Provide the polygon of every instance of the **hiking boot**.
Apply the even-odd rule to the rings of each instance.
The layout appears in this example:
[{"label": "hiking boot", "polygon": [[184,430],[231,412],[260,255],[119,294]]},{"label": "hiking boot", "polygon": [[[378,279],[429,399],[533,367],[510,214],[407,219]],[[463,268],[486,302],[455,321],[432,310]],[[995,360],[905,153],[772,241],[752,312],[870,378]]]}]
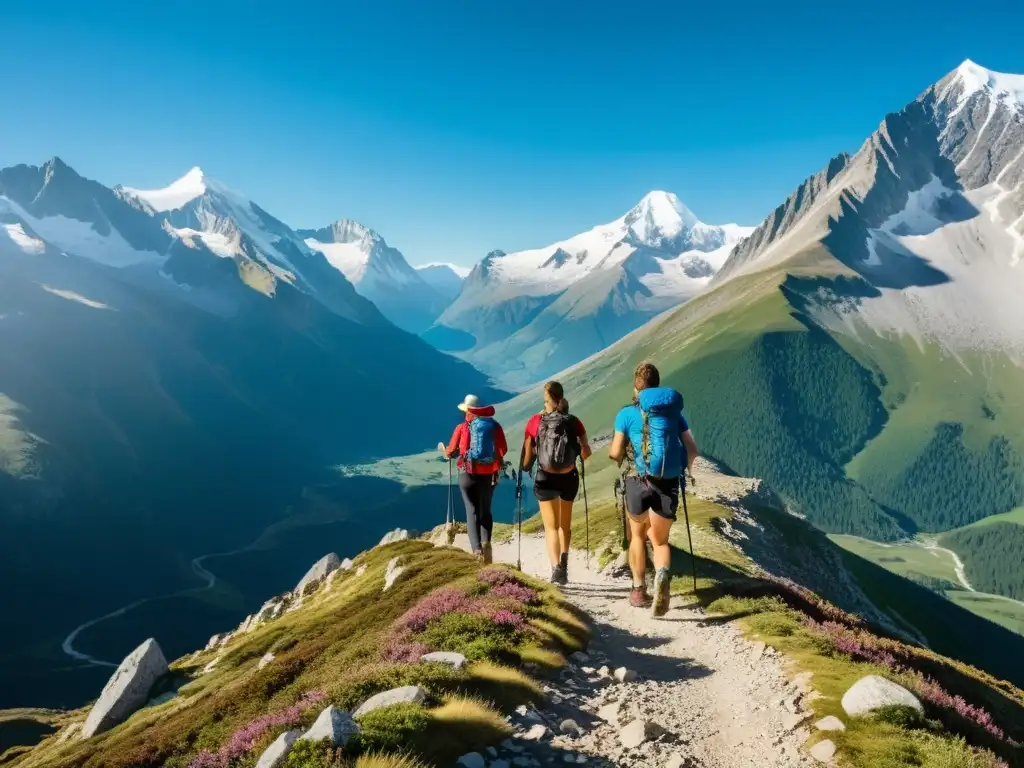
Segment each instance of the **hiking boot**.
[{"label": "hiking boot", "polygon": [[657,571],[655,578],[654,589],[655,594],[652,614],[656,617],[664,616],[669,611],[671,592],[671,577],[668,568],[662,568]]},{"label": "hiking boot", "polygon": [[651,596],[647,593],[646,586],[642,586],[638,587],[634,587],[631,589],[629,601],[631,606],[638,608],[645,608],[651,605],[652,600]]},{"label": "hiking boot", "polygon": [[550,581],[552,584],[561,585],[567,584],[567,575],[565,570],[558,565],[552,566],[552,571]]},{"label": "hiking boot", "polygon": [[484,563],[488,565],[493,563],[493,555],[491,543],[487,543],[483,544],[482,550],[482,554]]},{"label": "hiking boot", "polygon": [[480,562],[481,564],[485,562],[485,558],[484,554],[482,550],[474,550],[472,554],[474,558]]}]

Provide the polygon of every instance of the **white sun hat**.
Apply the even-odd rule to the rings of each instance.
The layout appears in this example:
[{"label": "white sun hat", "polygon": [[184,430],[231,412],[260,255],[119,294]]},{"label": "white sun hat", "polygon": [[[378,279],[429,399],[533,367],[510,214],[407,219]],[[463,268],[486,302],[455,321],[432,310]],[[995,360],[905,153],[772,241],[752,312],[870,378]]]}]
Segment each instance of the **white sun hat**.
[{"label": "white sun hat", "polygon": [[464,399],[464,401],[457,406],[459,410],[464,412],[476,410],[483,408],[478,397],[473,394],[468,394]]}]

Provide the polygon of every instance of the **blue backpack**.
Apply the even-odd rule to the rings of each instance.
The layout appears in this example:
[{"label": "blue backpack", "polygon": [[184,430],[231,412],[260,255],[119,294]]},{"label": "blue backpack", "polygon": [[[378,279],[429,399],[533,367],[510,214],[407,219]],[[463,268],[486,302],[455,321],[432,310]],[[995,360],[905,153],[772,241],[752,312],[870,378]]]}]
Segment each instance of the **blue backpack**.
[{"label": "blue backpack", "polygon": [[657,477],[664,477],[667,469],[669,477],[675,477],[682,473],[683,461],[683,447],[681,437],[683,398],[679,392],[671,388],[658,387],[642,390],[637,397],[642,419],[642,432],[641,453],[645,474]]},{"label": "blue backpack", "polygon": [[466,460],[472,463],[491,464],[497,461],[497,453],[494,438],[494,433],[497,422],[493,418],[487,417],[478,417],[469,422],[469,445],[465,455]]}]

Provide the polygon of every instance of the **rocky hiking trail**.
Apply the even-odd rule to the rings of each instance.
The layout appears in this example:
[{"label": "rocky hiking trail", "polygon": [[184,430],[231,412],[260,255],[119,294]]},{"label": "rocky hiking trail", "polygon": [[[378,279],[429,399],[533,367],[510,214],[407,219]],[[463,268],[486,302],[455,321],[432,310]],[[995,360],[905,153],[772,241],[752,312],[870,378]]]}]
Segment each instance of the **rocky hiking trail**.
[{"label": "rocky hiking trail", "polygon": [[[512,720],[518,734],[487,756],[466,756],[463,765],[504,767],[575,763],[601,766],[719,768],[792,768],[817,764],[800,749],[809,734],[809,717],[799,706],[811,692],[806,675],[787,670],[785,658],[763,643],[747,641],[736,628],[686,605],[686,597],[673,597],[671,610],[663,618],[654,618],[649,609],[635,609],[628,604],[630,577],[617,578],[600,572],[593,557],[588,570],[584,552],[573,550],[569,568],[570,584],[562,589],[567,599],[590,616],[594,630],[587,654],[576,654],[558,681],[547,683],[548,709],[536,711],[521,707]],[[543,536],[522,537],[522,568],[525,573],[544,580],[551,574]],[[516,565],[518,546],[516,537],[495,546],[494,561]],[[467,546],[461,535],[455,545]]]}]

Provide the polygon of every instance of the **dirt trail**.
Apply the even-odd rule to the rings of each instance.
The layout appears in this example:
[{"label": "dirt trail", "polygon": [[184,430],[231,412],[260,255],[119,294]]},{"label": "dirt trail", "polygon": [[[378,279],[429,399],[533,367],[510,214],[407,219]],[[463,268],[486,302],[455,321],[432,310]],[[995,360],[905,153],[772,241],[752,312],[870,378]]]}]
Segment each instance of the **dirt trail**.
[{"label": "dirt trail", "polygon": [[[549,723],[554,737],[546,747],[541,742],[529,753],[538,764],[575,761],[608,766],[699,766],[709,768],[794,768],[815,763],[799,750],[808,735],[809,722],[800,713],[799,700],[810,691],[805,678],[790,682],[781,655],[763,645],[745,640],[734,626],[708,617],[702,611],[683,607],[684,599],[674,598],[669,614],[656,620],[649,611],[628,606],[629,577],[615,578],[599,573],[594,559],[587,570],[582,551],[573,551],[569,564],[570,585],[562,589],[567,598],[593,618],[594,630],[588,660],[577,661],[564,677],[565,685],[549,691],[555,704],[551,713],[530,713],[519,725],[528,730],[538,715]],[[551,574],[542,536],[528,536],[522,540],[522,567],[526,573],[546,580]],[[624,749],[619,736],[620,727],[636,716],[668,732],[637,747]],[[637,673],[636,681],[621,683],[604,678],[596,669],[606,663],[613,670],[624,667]],[[495,560],[515,564],[517,557],[516,537],[495,547]],[[595,716],[599,708],[620,700],[624,702],[617,725]],[[574,736],[558,736],[562,720],[572,717],[583,730]],[[499,758],[509,760],[516,755],[505,753]]]}]

